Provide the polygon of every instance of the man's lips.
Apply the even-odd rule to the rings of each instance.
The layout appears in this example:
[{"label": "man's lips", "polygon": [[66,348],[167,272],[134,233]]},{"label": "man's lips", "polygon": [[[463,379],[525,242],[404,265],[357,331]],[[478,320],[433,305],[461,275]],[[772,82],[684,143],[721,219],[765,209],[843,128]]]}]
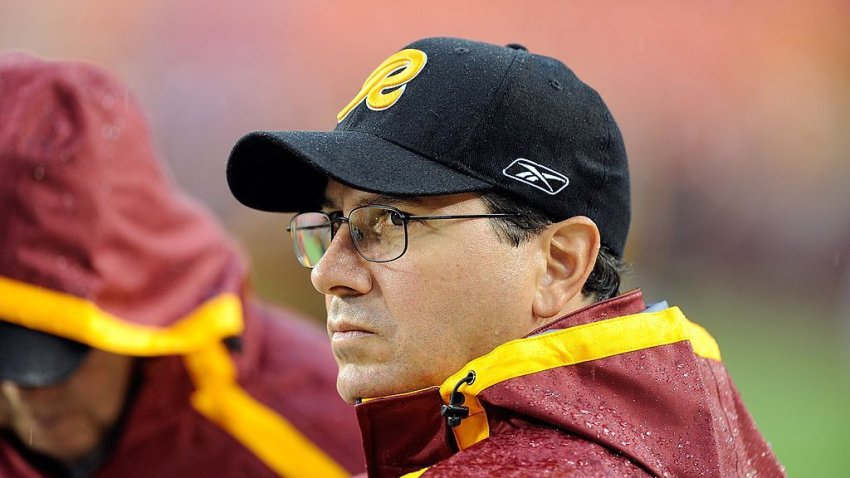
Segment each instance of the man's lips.
[{"label": "man's lips", "polygon": [[348,340],[365,337],[371,336],[375,335],[373,333],[364,331],[356,330],[350,331],[336,332],[332,333],[331,340],[335,342],[343,340]]},{"label": "man's lips", "polygon": [[362,326],[348,322],[343,321],[341,322],[331,322],[328,327],[332,341],[345,340],[370,336],[374,335],[374,332]]}]

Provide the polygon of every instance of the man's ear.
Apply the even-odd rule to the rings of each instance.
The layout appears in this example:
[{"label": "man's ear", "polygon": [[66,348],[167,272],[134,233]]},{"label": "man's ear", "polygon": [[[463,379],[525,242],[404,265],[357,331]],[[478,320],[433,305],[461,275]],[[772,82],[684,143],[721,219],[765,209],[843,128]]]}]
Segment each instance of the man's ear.
[{"label": "man's ear", "polygon": [[601,242],[599,230],[592,220],[583,216],[576,216],[549,226],[540,236],[540,244],[546,257],[546,269],[538,280],[537,289],[533,304],[533,313],[536,321],[542,324],[560,317],[589,304],[589,299],[584,296],[581,291],[595,264]]}]

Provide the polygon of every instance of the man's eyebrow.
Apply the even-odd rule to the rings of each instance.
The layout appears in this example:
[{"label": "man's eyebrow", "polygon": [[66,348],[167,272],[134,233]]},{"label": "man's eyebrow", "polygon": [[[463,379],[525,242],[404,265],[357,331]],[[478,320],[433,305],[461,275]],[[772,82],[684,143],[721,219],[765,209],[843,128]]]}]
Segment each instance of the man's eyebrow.
[{"label": "man's eyebrow", "polygon": [[321,202],[320,205],[321,209],[339,209],[336,205],[334,201],[326,197],[323,197]]},{"label": "man's eyebrow", "polygon": [[[404,206],[420,206],[423,198],[398,196],[382,194],[369,194],[360,198],[354,203],[353,207],[357,207],[373,205]],[[321,205],[323,209],[341,209],[334,201],[328,198],[324,198]]]},{"label": "man's eyebrow", "polygon": [[416,197],[409,197],[380,194],[371,194],[356,201],[356,206],[378,205],[401,206],[416,206],[421,205],[423,199]]}]

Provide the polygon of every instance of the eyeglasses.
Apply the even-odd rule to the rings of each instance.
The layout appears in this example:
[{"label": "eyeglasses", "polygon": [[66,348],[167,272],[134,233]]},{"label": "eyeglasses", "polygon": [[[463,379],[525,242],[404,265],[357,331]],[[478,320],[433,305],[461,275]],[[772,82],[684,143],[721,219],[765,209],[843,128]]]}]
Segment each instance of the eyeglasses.
[{"label": "eyeglasses", "polygon": [[287,231],[291,233],[293,245],[297,259],[305,267],[313,269],[330,246],[332,240],[343,223],[348,223],[351,240],[358,253],[367,261],[381,263],[396,260],[406,252],[408,245],[408,222],[415,221],[459,219],[470,219],[520,216],[520,213],[501,213],[458,215],[440,215],[428,216],[412,215],[389,206],[369,205],[354,208],[346,218],[342,213],[309,212],[299,213],[293,217]]}]

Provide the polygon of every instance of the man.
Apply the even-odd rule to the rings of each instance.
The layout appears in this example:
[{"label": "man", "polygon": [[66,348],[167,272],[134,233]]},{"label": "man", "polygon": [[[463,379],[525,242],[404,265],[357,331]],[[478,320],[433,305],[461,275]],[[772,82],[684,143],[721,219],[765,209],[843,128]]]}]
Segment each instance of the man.
[{"label": "man", "polygon": [[617,295],[630,213],[628,170],[623,142],[616,124],[599,95],[557,60],[530,53],[517,44],[504,47],[450,38],[421,39],[389,57],[368,78],[359,93],[338,115],[338,127],[332,132],[255,132],[238,141],[231,154],[227,174],[231,191],[244,204],[261,210],[298,212],[289,225],[299,262],[312,269],[312,283],[326,298],[328,330],[339,369],[337,388],[346,400],[356,403],[370,476],[650,476],[677,477],[782,476],[783,470],[753,423],[720,360],[717,345],[704,329],[687,320],[678,308],[645,307],[639,290]]},{"label": "man", "polygon": [[0,386],[0,477],[24,477],[344,476],[362,469],[362,452],[353,411],[335,394],[335,367],[323,334],[293,315],[262,306],[247,290],[247,265],[208,213],[177,190],[158,164],[141,111],[126,87],[98,67],[76,62],[39,60],[23,54],[0,54]]}]

